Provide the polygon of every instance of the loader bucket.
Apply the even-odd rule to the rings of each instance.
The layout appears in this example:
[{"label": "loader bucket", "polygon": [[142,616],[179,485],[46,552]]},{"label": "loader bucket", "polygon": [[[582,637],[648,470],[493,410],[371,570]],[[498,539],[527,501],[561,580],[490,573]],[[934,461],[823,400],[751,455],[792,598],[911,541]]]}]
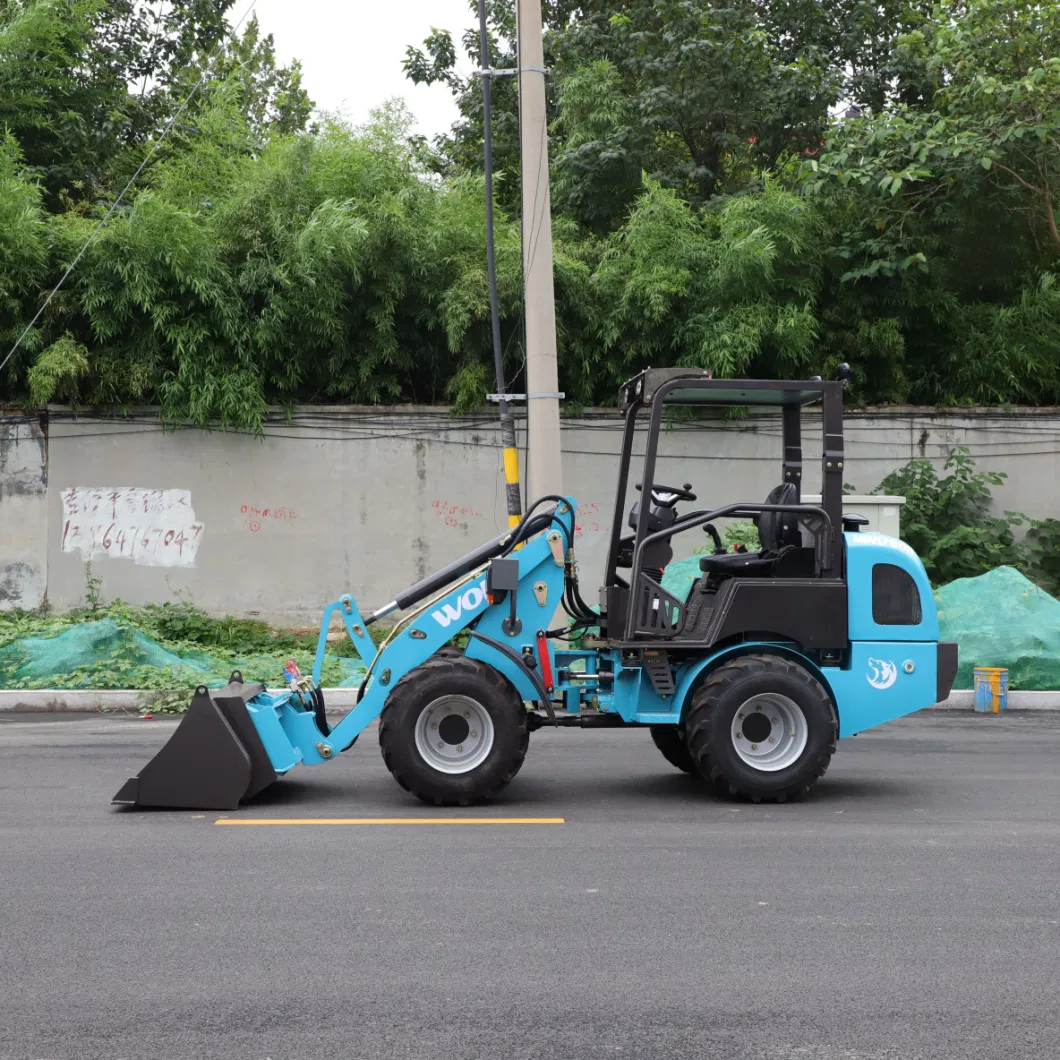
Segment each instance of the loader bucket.
[{"label": "loader bucket", "polygon": [[264,690],[261,684],[244,684],[237,671],[224,688],[211,690],[203,686],[197,688],[188,711],[169,740],[138,775],[129,779],[113,799],[113,803],[144,808],[176,808],[217,810],[238,808],[241,801],[252,797],[276,779],[276,774],[245,704]]}]

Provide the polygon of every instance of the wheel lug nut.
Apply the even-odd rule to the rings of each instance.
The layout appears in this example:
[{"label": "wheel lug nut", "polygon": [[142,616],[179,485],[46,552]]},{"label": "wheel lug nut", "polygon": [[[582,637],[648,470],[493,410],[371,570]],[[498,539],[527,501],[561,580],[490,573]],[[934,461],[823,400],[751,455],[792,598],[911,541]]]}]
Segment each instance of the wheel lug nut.
[{"label": "wheel lug nut", "polygon": [[742,713],[738,713],[737,717],[741,720],[744,718],[744,714],[741,712]]},{"label": "wheel lug nut", "polygon": [[474,731],[473,730],[470,734],[470,735],[472,738],[476,738],[477,737],[477,733]]},{"label": "wheel lug nut", "polygon": [[751,745],[752,750],[757,750],[758,748],[758,744],[756,743]]},{"label": "wheel lug nut", "polygon": [[463,745],[458,745],[457,749],[459,753],[463,751]]},{"label": "wheel lug nut", "polygon": [[778,719],[776,718],[772,718],[771,721],[772,724],[776,724],[778,723]]},{"label": "wheel lug nut", "polygon": [[742,732],[738,732],[735,736],[739,739],[743,739],[743,735]]},{"label": "wheel lug nut", "polygon": [[775,737],[771,736],[769,738],[769,742],[771,743],[775,743]]},{"label": "wheel lug nut", "polygon": [[431,724],[430,728],[433,730],[437,730],[438,727],[436,723],[431,723]]},{"label": "wheel lug nut", "polygon": [[440,749],[444,749],[444,742],[439,740],[438,744],[438,748]]}]

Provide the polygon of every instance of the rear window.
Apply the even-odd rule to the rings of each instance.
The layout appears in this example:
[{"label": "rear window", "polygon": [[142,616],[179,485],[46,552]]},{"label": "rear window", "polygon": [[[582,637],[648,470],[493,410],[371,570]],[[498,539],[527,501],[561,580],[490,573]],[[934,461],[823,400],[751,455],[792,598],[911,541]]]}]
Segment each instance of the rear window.
[{"label": "rear window", "polygon": [[911,575],[901,568],[892,564],[875,564],[872,573],[872,612],[874,622],[879,625],[919,625],[922,618],[921,602],[918,589]]}]

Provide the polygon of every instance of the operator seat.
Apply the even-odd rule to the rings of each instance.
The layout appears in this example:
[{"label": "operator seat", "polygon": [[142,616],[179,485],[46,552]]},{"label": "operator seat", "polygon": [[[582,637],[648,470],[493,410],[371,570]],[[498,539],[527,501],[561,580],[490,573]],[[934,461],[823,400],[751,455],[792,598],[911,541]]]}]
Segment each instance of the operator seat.
[{"label": "operator seat", "polygon": [[[767,576],[775,570],[778,560],[787,553],[801,545],[802,541],[798,518],[795,512],[762,512],[758,517],[758,531],[762,548],[760,552],[730,553],[706,556],[700,562],[700,568],[707,576]],[[798,504],[797,488],[791,483],[784,483],[772,489],[763,502],[768,505]]]}]

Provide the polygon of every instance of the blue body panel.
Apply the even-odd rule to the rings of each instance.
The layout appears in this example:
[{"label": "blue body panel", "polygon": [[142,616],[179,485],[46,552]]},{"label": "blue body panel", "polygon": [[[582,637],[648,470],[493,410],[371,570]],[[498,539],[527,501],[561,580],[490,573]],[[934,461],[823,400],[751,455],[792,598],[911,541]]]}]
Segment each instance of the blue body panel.
[{"label": "blue body panel", "polygon": [[846,668],[824,667],[822,673],[838,710],[841,739],[932,705],[937,700],[937,647],[936,643],[887,641],[883,642],[853,642]]}]

